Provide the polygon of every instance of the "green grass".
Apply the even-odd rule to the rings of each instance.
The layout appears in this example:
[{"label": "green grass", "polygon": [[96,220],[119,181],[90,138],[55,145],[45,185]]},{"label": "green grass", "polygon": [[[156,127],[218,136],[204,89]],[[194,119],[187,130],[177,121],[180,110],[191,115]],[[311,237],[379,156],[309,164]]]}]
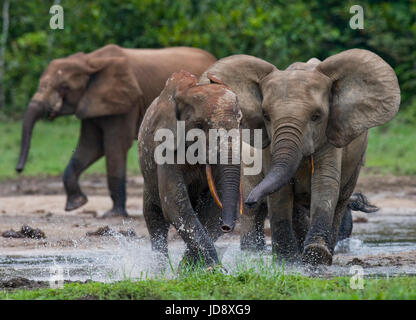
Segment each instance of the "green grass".
[{"label": "green grass", "polygon": [[416,124],[407,124],[399,117],[384,126],[374,128],[370,130],[368,147],[366,157],[366,162],[365,166],[371,169],[370,171],[383,174],[389,173],[403,175],[407,175],[416,174],[416,150],[415,146],[416,138]]},{"label": "green grass", "polygon": [[310,278],[298,275],[286,275],[282,273],[273,275],[249,271],[245,271],[232,275],[225,275],[220,273],[202,272],[195,272],[173,279],[150,279],[133,282],[127,280],[109,284],[93,282],[82,284],[75,283],[66,285],[61,289],[16,290],[12,292],[0,291],[0,299],[81,299],[85,297],[100,299],[236,299],[249,300],[260,299],[264,300],[289,299],[416,299],[416,277],[372,278],[365,278],[363,290],[350,288],[350,278],[344,277],[329,279]]},{"label": "green grass", "polygon": [[[80,128],[80,122],[74,118],[70,117],[59,118],[52,122],[48,121],[39,121],[34,128],[29,156],[24,171],[21,175],[26,176],[37,176],[58,175],[62,174],[77,144]],[[21,133],[21,122],[4,122],[0,124],[0,148],[1,152],[0,163],[0,179],[17,178],[18,176],[14,169],[16,165],[19,153]],[[137,145],[135,141],[128,153],[128,171],[131,173],[140,173],[137,157]],[[105,173],[105,159],[103,157],[89,168],[85,173]]]},{"label": "green grass", "polygon": [[[66,117],[51,122],[45,121],[38,122],[35,127],[29,156],[23,176],[53,175],[61,175],[66,166],[76,145],[79,134],[80,122],[74,118]],[[416,149],[414,145],[416,138],[416,130],[415,125],[404,123],[399,117],[384,126],[370,129],[369,144],[367,154],[366,167],[370,168],[370,172],[386,174],[416,174]],[[0,163],[0,179],[11,178],[17,178],[14,168],[17,161],[19,150],[21,126],[21,122],[2,122],[0,126],[0,148],[1,152]],[[128,173],[140,173],[137,157],[137,144],[134,143],[128,154]],[[105,161],[103,157],[88,169],[86,173],[105,173]]]}]

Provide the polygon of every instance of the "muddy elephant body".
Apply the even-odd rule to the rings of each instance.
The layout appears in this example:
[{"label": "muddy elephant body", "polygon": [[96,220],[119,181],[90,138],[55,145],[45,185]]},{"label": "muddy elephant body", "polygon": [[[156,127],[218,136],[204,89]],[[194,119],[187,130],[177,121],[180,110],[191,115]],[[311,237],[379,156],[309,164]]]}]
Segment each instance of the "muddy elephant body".
[{"label": "muddy elephant body", "polygon": [[[275,254],[289,260],[301,258],[305,263],[320,264],[331,264],[340,224],[357,180],[364,158],[367,142],[367,132],[369,128],[383,124],[394,117],[400,106],[400,90],[394,70],[379,56],[367,50],[351,49],[332,56],[321,62],[314,58],[305,63],[295,63],[282,72],[266,61],[250,56],[238,55],[219,60],[204,72],[199,82],[204,83],[208,73],[218,77],[238,95],[242,112],[242,128],[262,129],[263,135],[263,151],[263,172],[256,176],[244,177],[243,188],[246,209],[242,219],[247,219],[248,227],[242,232],[259,231],[267,211],[259,209],[266,202],[270,213],[273,250]],[[298,208],[310,208],[310,225],[299,235],[293,224],[293,213]],[[304,239],[300,250],[297,239]]]},{"label": "muddy elephant body", "polygon": [[[207,143],[210,129],[238,130],[240,114],[236,97],[228,88],[214,80],[207,85],[197,85],[197,78],[187,73],[180,72],[172,75],[161,94],[148,109],[139,132],[138,143],[139,161],[144,180],[143,212],[152,244],[152,249],[168,256],[168,228],[172,224],[186,244],[185,261],[194,265],[199,261],[206,265],[213,265],[219,263],[214,243],[224,231],[231,231],[234,227],[239,203],[240,165],[232,163],[232,145],[227,145],[228,157],[227,163],[209,164],[209,153],[204,154],[201,150],[197,151],[199,160],[195,163],[187,158],[179,160],[181,147],[176,143],[183,142],[183,151],[187,156],[192,147],[191,143],[179,138],[180,133],[177,129],[178,121],[184,121],[184,131],[187,136],[192,132],[205,135]],[[161,147],[161,140],[157,138],[159,130],[168,130],[175,141],[172,151],[174,163],[160,162],[156,161],[158,153],[157,149]]]},{"label": "muddy elephant body", "polygon": [[24,116],[22,131],[21,151],[16,169],[20,173],[23,169],[28,155],[32,130],[36,121],[46,114],[50,119],[64,115],[75,114],[81,121],[81,131],[77,146],[63,174],[63,180],[67,197],[66,210],[73,210],[87,203],[87,198],[80,188],[78,178],[83,171],[102,156],[106,157],[108,186],[114,207],[105,214],[127,216],[125,207],[126,197],[126,160],[127,152],[137,135],[144,113],[155,97],[159,95],[170,75],[174,72],[183,69],[198,75],[216,60],[211,54],[199,49],[183,47],[160,49],[128,49],[113,45],[109,45],[87,54],[77,53],[68,57],[54,60],[49,65],[40,78],[38,89],[31,100]]}]

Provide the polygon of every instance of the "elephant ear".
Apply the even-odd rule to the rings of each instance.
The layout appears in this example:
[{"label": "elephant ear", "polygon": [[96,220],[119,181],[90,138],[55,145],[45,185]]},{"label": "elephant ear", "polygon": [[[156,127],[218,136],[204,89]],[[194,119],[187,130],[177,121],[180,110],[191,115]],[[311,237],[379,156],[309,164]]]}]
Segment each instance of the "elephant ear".
[{"label": "elephant ear", "polygon": [[78,105],[76,116],[81,119],[103,116],[128,113],[138,102],[142,94],[140,87],[129,65],[127,57],[122,56],[112,57],[91,57],[87,62],[91,73],[87,88]]},{"label": "elephant ear", "polygon": [[400,103],[400,89],[395,72],[384,60],[377,55],[369,51],[360,49],[351,49],[335,55],[328,58],[317,66],[316,70],[329,77],[332,81],[330,104],[330,111],[326,133],[329,142],[338,148],[349,144],[353,140],[369,128],[383,124],[392,119],[398,111]]},{"label": "elephant ear", "polygon": [[[162,110],[163,116],[163,124],[161,124],[164,129],[168,129],[174,134],[175,140],[174,149],[176,150],[177,145],[185,142],[185,137],[181,137],[177,131],[178,121],[187,119],[193,111],[193,107],[185,103],[181,103],[186,97],[187,92],[189,89],[197,84],[197,78],[188,72],[184,71],[180,71],[172,74],[170,78],[166,81],[165,87],[162,91],[158,99],[158,110]],[[177,141],[179,138],[179,144]]]},{"label": "elephant ear", "polygon": [[[263,117],[262,104],[262,80],[269,74],[278,69],[274,66],[266,61],[252,56],[239,54],[227,57],[219,60],[208,68],[200,78],[199,83],[206,84],[219,81],[231,89],[238,96],[239,105],[243,115],[241,122],[241,128],[246,129],[262,129],[262,148],[267,147],[270,143]],[[249,141],[245,141],[254,147],[254,141],[252,133]]]},{"label": "elephant ear", "polygon": [[218,78],[214,75],[209,72],[207,73],[207,77],[210,81],[210,83],[221,84],[219,85],[224,85],[226,86],[222,80]]}]

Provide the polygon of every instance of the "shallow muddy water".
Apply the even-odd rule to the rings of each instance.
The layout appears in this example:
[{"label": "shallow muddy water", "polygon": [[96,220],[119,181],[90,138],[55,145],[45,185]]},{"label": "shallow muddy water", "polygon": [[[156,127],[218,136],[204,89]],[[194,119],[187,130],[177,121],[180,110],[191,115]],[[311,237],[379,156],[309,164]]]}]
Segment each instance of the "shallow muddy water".
[{"label": "shallow muddy water", "polygon": [[[59,278],[74,281],[83,281],[90,280],[108,282],[121,280],[163,276],[168,278],[176,276],[179,262],[185,246],[172,229],[170,233],[169,250],[171,260],[163,272],[157,263],[158,259],[151,251],[143,217],[141,211],[141,201],[131,196],[127,207],[133,217],[127,220],[117,219],[96,219],[110,204],[108,197],[99,194],[91,197],[86,207],[70,213],[63,212],[64,195],[22,196],[13,197],[8,194],[0,198],[0,231],[19,228],[25,222],[46,232],[47,238],[42,240],[0,238],[0,281],[19,277],[39,281],[48,281]],[[267,250],[261,254],[240,252],[238,234],[221,238],[216,244],[220,258],[227,272],[234,273],[242,269],[284,269],[284,272],[326,277],[341,275],[350,275],[352,265],[361,265],[365,275],[394,276],[399,274],[416,275],[416,197],[413,188],[393,193],[367,193],[369,200],[382,209],[378,212],[370,214],[354,213],[354,219],[368,222],[361,223],[355,222],[352,238],[337,247],[332,266],[312,272],[300,266],[278,266],[272,262],[270,240]],[[95,230],[107,224],[114,230],[132,228],[138,237],[128,238],[122,236],[108,237],[85,237],[86,232]]]},{"label": "shallow muddy water", "polygon": [[[79,249],[80,243],[73,247],[61,248],[35,248],[31,250],[23,250],[0,255],[0,278],[4,279],[18,277],[23,277],[31,280],[44,281],[49,281],[54,274],[61,273],[63,279],[74,281],[92,280],[106,282],[129,279],[158,276],[162,274],[156,263],[157,258],[151,251],[148,239],[129,239],[122,237],[117,237],[110,241],[106,239],[100,240],[99,248],[85,248]],[[333,265],[313,273],[298,266],[289,266],[283,267],[285,272],[321,276],[349,275],[352,265],[362,265],[365,275],[374,275],[391,276],[399,274],[416,275],[416,211],[412,209],[397,211],[391,211],[384,209],[379,212],[367,216],[368,222],[355,224],[353,236],[337,247]],[[270,243],[267,251],[260,255],[243,252],[239,249],[238,237],[233,236],[218,241],[216,245],[223,264],[227,271],[231,273],[241,269],[250,268],[256,269],[260,259],[269,269],[272,265]],[[181,240],[171,240],[169,246],[171,265],[167,266],[163,273],[164,277],[173,277],[176,273],[177,267],[185,247]]]}]

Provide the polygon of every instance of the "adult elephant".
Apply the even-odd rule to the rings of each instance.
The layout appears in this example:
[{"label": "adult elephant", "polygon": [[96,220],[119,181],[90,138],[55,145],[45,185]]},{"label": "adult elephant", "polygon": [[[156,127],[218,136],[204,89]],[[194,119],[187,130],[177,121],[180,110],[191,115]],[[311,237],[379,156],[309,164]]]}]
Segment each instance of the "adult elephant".
[{"label": "adult elephant", "polygon": [[[265,127],[270,147],[267,175],[252,189],[244,204],[251,208],[259,204],[264,197],[268,196],[268,205],[271,212],[271,229],[274,252],[287,257],[296,257],[299,253],[292,223],[294,208],[306,206],[310,208],[310,226],[307,231],[301,255],[304,262],[315,264],[331,264],[339,227],[363,163],[367,142],[367,130],[391,120],[398,111],[400,103],[400,90],[394,70],[377,55],[367,50],[351,49],[332,56],[322,62],[313,58],[307,64],[297,63],[283,71],[271,68],[269,63],[248,56],[234,56],[219,61],[206,71],[224,81],[239,96],[238,91],[251,97],[251,105],[240,104],[243,115],[242,123],[252,128]],[[249,66],[250,70],[240,73],[240,66]],[[257,123],[246,120],[257,119]],[[265,68],[272,71],[264,72]]]},{"label": "adult elephant", "polygon": [[[236,95],[220,81],[210,76],[210,83],[197,86],[197,78],[186,72],[179,72],[172,75],[161,94],[151,105],[145,115],[142,126],[139,131],[138,146],[140,166],[144,177],[143,212],[152,243],[152,248],[167,257],[168,253],[168,232],[170,223],[174,226],[186,244],[185,261],[194,265],[200,261],[206,265],[220,263],[213,243],[223,232],[229,232],[233,230],[240,201],[240,166],[235,151],[239,149],[239,144],[212,136],[212,130],[226,130],[229,136],[238,135],[239,121],[241,117]],[[166,138],[164,143],[157,142],[164,139],[160,135],[163,129]],[[195,147],[195,136],[201,147]],[[184,125],[181,131],[178,121],[182,121]],[[170,153],[172,163],[167,161]],[[165,145],[168,141],[172,142],[171,146]]]},{"label": "adult elephant", "polygon": [[104,155],[106,159],[107,178],[109,190],[113,203],[113,208],[105,213],[105,216],[128,216],[125,208],[126,196],[126,157],[133,140],[136,139],[139,127],[146,109],[162,90],[166,81],[172,73],[183,69],[198,75],[216,60],[210,53],[196,48],[182,47],[159,49],[128,49],[113,45],[108,45],[88,54],[78,53],[64,58],[53,60],[42,74],[37,91],[31,100],[25,113],[23,121],[20,155],[16,169],[19,173],[23,170],[28,154],[32,132],[35,122],[45,113],[50,120],[62,115],[75,114],[81,121],[81,131],[77,147],[64,172],[63,181],[67,197],[65,210],[69,211],[79,208],[87,202],[87,196],[81,191],[78,181],[80,174],[93,163]]}]

